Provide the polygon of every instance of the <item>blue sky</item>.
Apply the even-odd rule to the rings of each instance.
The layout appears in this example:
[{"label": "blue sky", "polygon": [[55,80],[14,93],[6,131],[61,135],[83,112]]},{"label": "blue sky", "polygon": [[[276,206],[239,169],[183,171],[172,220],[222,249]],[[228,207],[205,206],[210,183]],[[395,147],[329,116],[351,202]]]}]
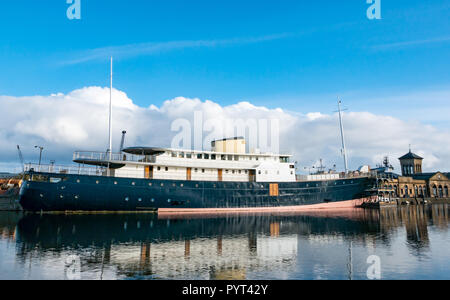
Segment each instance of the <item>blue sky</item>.
[{"label": "blue sky", "polygon": [[[115,54],[115,87],[126,92],[135,103],[142,106],[159,105],[165,100],[178,96],[211,99],[223,105],[245,100],[256,104],[298,111],[318,111],[329,113],[334,109],[336,97],[340,95],[351,109],[359,111],[386,112],[402,117],[403,103],[383,103],[378,100],[389,97],[425,91],[448,90],[450,81],[450,5],[449,1],[382,0],[382,20],[370,20],[365,16],[368,5],[365,0],[337,1],[233,1],[127,1],[81,0],[81,20],[70,20],[65,16],[68,5],[65,0],[39,1],[3,1],[0,5],[0,95],[22,96],[43,95],[59,92],[66,93],[85,86],[108,86],[108,55]],[[418,105],[426,107],[431,99],[418,100]]]},{"label": "blue sky", "polygon": [[[366,12],[370,5],[364,0],[269,1],[263,0],[229,1],[177,0],[163,1],[81,0],[81,20],[69,20],[66,15],[69,4],[64,0],[37,1],[33,0],[11,1],[0,1],[0,103],[11,110],[0,112],[0,148],[5,149],[0,163],[17,163],[15,144],[22,144],[27,157],[35,156],[34,145],[39,143],[55,151],[47,154],[69,161],[71,151],[90,145],[94,136],[106,136],[102,121],[91,122],[88,116],[75,115],[64,108],[72,102],[57,101],[49,95],[60,93],[71,95],[92,112],[94,104],[106,101],[106,92],[92,88],[109,86],[109,56],[114,55],[114,88],[126,93],[129,99],[139,107],[162,106],[164,101],[180,97],[214,101],[227,111],[234,111],[229,106],[244,101],[271,109],[281,108],[289,114],[303,116],[316,111],[329,116],[336,108],[337,96],[341,97],[349,111],[360,113],[351,120],[344,120],[350,133],[346,136],[354,158],[352,167],[380,161],[383,154],[400,155],[412,144],[415,151],[427,157],[428,168],[450,168],[450,150],[440,145],[450,134],[450,2],[445,0],[381,0],[381,20],[368,20]],[[313,164],[319,155],[333,162],[340,161],[338,125],[324,118],[314,123],[314,130],[320,138],[305,142],[309,137],[306,132],[303,138],[295,137],[295,147],[304,165]],[[139,128],[151,131],[150,124],[156,121],[138,114],[131,119],[116,120],[123,128],[134,122],[135,140],[146,136]],[[158,146],[157,131],[148,142]],[[259,113],[246,111],[242,104],[242,116]],[[57,137],[56,128],[62,137],[73,138],[70,142]],[[65,118],[66,127],[53,124]],[[103,143],[97,142],[95,149],[104,149]],[[209,105],[194,104],[190,110]],[[16,107],[26,98],[27,106]],[[293,135],[304,128],[293,127]],[[160,111],[160,120],[167,118]],[[374,117],[362,112],[369,112],[378,116]],[[90,102],[82,97],[93,97]]]}]

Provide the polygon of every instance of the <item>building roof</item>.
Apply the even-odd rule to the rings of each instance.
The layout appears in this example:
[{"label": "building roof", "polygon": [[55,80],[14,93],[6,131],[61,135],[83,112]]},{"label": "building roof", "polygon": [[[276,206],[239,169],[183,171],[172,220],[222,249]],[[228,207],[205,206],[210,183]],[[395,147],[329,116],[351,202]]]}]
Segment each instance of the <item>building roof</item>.
[{"label": "building roof", "polygon": [[418,159],[423,160],[423,158],[415,154],[410,151],[410,152],[403,156],[399,158],[399,160],[410,159]]},{"label": "building roof", "polygon": [[436,172],[432,173],[424,173],[416,174],[412,175],[413,179],[423,180],[427,180],[431,178],[432,177],[438,173]]}]

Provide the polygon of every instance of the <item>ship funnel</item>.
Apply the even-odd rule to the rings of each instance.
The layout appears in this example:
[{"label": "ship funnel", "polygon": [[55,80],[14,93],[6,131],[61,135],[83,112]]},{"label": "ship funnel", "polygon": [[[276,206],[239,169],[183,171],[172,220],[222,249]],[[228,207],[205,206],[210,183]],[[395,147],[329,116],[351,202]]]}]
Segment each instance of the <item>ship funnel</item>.
[{"label": "ship funnel", "polygon": [[122,152],[124,148],[125,136],[127,132],[126,131],[122,131],[122,137],[120,147],[120,152]]}]

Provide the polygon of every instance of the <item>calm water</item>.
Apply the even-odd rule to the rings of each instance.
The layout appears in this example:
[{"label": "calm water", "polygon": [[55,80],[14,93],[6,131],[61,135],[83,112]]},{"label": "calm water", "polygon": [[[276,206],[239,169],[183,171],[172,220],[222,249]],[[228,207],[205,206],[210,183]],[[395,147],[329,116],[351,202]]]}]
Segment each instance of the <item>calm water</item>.
[{"label": "calm water", "polygon": [[0,213],[0,279],[249,279],[367,279],[368,257],[374,255],[380,257],[381,279],[450,279],[450,260],[449,207],[442,205],[430,207],[405,207],[397,209],[343,211],[336,213],[318,214],[210,217],[200,216],[186,218],[150,215],[25,215],[13,213]]}]

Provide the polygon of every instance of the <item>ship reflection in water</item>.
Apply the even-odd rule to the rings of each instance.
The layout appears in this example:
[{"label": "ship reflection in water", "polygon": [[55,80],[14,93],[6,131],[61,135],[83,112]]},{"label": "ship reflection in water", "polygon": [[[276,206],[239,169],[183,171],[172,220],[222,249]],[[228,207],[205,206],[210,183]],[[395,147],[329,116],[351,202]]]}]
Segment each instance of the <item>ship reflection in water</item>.
[{"label": "ship reflection in water", "polygon": [[367,279],[368,257],[375,254],[381,258],[381,279],[450,279],[450,238],[448,230],[448,205],[438,205],[430,207],[416,207],[388,208],[380,210],[357,210],[286,215],[230,216],[187,216],[135,214],[131,215],[25,215],[0,212],[0,279],[156,279]]}]

